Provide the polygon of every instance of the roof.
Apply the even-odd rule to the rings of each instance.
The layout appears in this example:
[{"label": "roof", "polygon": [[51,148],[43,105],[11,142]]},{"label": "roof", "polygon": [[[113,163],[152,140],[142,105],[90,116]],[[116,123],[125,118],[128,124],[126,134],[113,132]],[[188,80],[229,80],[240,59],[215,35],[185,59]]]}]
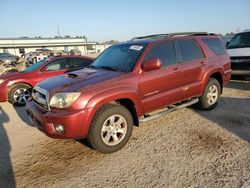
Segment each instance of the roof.
[{"label": "roof", "polygon": [[159,39],[163,39],[172,37],[189,36],[214,36],[217,34],[205,32],[177,32],[179,33],[174,33],[160,34],[156,34],[144,36],[135,37],[130,40],[134,40],[149,39],[152,38]]},{"label": "roof", "polygon": [[250,29],[247,29],[245,30],[238,33],[245,33],[250,32]]},{"label": "roof", "polygon": [[132,44],[137,45],[135,44],[142,45],[147,44],[152,42],[156,42],[161,40],[165,40],[170,38],[177,37],[195,36],[215,36],[217,35],[213,33],[201,32],[180,32],[178,33],[159,34],[156,34],[144,36],[135,37],[131,39],[132,40],[126,42],[120,43],[117,45],[122,44]]}]

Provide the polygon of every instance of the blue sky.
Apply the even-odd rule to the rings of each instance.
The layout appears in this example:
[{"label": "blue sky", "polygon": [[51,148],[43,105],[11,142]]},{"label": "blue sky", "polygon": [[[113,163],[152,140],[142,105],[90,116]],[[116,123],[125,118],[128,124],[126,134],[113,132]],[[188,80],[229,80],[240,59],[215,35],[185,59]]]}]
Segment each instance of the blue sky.
[{"label": "blue sky", "polygon": [[57,33],[57,25],[59,25],[61,34],[74,36],[79,35],[85,35],[90,41],[105,41],[113,39],[121,41],[129,39],[134,36],[149,34],[188,31],[204,31],[220,33],[224,34],[228,32],[239,30],[250,29],[250,0],[185,0],[187,1],[179,0],[66,0],[0,0],[0,38],[9,37],[33,36],[54,37]]}]

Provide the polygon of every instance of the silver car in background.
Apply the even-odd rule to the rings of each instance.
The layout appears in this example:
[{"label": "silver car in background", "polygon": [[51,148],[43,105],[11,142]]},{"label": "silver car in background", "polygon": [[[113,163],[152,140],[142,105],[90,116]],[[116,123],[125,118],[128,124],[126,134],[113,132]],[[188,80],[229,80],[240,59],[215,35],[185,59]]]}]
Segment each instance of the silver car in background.
[{"label": "silver car in background", "polygon": [[18,59],[17,58],[17,57],[9,53],[0,53],[0,60],[2,63],[9,64],[9,65],[12,64],[16,64]]}]

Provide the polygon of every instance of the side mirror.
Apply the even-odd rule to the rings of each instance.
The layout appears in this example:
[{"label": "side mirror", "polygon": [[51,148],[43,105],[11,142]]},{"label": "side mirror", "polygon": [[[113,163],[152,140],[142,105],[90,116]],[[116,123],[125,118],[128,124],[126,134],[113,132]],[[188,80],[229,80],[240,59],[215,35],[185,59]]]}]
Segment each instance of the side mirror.
[{"label": "side mirror", "polygon": [[228,46],[229,42],[226,42],[226,48]]},{"label": "side mirror", "polygon": [[44,67],[42,70],[42,72],[46,72],[49,71],[48,67]]},{"label": "side mirror", "polygon": [[142,67],[143,71],[147,72],[150,71],[160,69],[162,67],[161,60],[158,58],[154,59],[151,59],[146,61]]}]

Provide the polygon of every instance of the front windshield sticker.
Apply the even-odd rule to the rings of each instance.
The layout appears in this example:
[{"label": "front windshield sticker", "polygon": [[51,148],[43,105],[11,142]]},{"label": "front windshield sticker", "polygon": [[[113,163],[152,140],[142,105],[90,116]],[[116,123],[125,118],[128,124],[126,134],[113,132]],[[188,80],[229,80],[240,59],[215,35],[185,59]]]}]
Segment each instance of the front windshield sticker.
[{"label": "front windshield sticker", "polygon": [[133,50],[140,51],[143,47],[144,46],[133,45],[128,49]]}]

